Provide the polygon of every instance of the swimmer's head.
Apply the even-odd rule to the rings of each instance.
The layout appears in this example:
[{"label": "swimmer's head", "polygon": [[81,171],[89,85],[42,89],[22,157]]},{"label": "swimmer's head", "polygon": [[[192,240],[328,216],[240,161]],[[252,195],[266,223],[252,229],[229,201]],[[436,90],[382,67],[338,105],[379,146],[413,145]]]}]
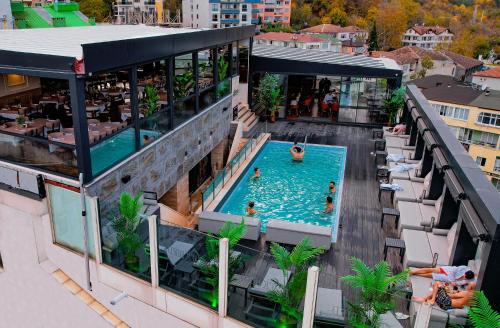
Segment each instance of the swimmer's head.
[{"label": "swimmer's head", "polygon": [[327,203],[331,204],[333,202],[333,198],[329,196],[328,195],[326,199]]},{"label": "swimmer's head", "polygon": [[248,203],[248,206],[249,208],[253,208],[255,204],[252,200],[251,202]]}]

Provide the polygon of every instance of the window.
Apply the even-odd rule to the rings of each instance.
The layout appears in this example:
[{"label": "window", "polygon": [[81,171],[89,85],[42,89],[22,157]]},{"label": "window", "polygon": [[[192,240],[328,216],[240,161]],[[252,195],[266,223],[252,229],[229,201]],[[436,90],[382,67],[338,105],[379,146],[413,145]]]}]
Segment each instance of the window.
[{"label": "window", "polygon": [[244,14],[242,16],[242,21],[245,22],[247,21],[247,16],[248,15]]},{"label": "window", "polygon": [[484,167],[486,163],[486,158],[478,156],[476,158],[476,163],[479,165]]},{"label": "window", "polygon": [[499,191],[500,193],[500,178],[498,178],[492,177],[491,181],[494,186],[495,188],[496,186],[497,191]]},{"label": "window", "polygon": [[211,7],[212,11],[218,11],[218,4],[212,4]]},{"label": "window", "polygon": [[468,118],[469,113],[469,109],[460,107],[455,107],[444,105],[436,104],[432,104],[432,107],[439,112],[440,115],[443,116],[449,117],[462,120],[467,120]]},{"label": "window", "polygon": [[482,112],[478,114],[477,123],[482,124],[498,127],[500,127],[500,114],[497,114],[485,112]]},{"label": "window", "polygon": [[[212,21],[218,21],[218,15],[217,14],[213,14],[212,17]],[[217,27],[216,25],[215,28]]]},{"label": "window", "polygon": [[493,170],[496,171],[500,171],[500,157],[498,156],[497,156],[495,161]]},{"label": "window", "polygon": [[247,5],[246,4],[242,4],[242,10],[243,12],[247,12]]},{"label": "window", "polygon": [[485,132],[479,131],[474,131],[473,134],[472,138],[472,142],[476,144],[492,147],[496,148],[498,141],[498,139],[499,135],[492,133]]},{"label": "window", "polygon": [[453,117],[457,119],[463,120],[467,120],[468,119],[469,109],[456,107],[454,110]]}]

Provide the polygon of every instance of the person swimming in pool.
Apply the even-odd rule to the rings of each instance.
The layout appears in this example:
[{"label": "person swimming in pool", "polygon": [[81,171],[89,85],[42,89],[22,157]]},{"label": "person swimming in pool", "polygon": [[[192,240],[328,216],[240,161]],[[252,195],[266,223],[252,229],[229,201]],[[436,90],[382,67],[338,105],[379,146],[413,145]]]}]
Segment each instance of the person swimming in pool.
[{"label": "person swimming in pool", "polygon": [[252,201],[250,201],[246,209],[246,215],[248,216],[252,216],[256,214],[260,213],[260,212],[254,209],[255,203]]},{"label": "person swimming in pool", "polygon": [[301,147],[300,147],[296,141],[295,141],[293,146],[290,148],[290,152],[294,161],[302,161],[303,158],[305,154],[305,150]]},{"label": "person swimming in pool", "polygon": [[325,210],[323,212],[324,214],[328,214],[333,212],[334,208],[333,199],[331,196],[327,196],[329,197],[326,197],[326,203]]},{"label": "person swimming in pool", "polygon": [[336,186],[334,181],[330,181],[329,186],[329,193],[331,194],[336,192]]},{"label": "person swimming in pool", "polygon": [[252,177],[250,179],[252,180],[258,178],[260,178],[261,174],[260,169],[257,167],[254,168],[254,173]]}]

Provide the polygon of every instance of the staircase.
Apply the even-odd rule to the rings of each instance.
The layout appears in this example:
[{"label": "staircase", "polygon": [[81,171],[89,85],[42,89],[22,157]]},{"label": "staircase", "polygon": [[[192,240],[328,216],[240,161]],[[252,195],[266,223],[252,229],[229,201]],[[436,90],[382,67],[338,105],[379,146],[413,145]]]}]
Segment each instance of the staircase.
[{"label": "staircase", "polygon": [[243,126],[243,131],[246,132],[250,130],[258,121],[258,116],[254,115],[256,114],[250,110],[247,104],[241,104],[240,106],[239,104],[238,114],[238,118],[239,122],[242,122]]}]

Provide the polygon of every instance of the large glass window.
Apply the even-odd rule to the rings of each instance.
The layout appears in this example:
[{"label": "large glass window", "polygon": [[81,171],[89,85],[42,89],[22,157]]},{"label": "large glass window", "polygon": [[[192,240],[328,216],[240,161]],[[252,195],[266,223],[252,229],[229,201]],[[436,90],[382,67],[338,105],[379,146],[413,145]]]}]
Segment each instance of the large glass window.
[{"label": "large glass window", "polygon": [[[233,42],[232,45],[232,70],[231,75],[234,76],[238,74],[239,67],[239,63],[238,55],[239,51],[238,42]],[[246,22],[246,18],[242,20]],[[247,15],[242,15],[245,16]]]},{"label": "large glass window", "polygon": [[[51,184],[47,184],[50,206],[54,240],[56,243],[83,254],[84,250],[84,238],[81,211],[81,202],[80,193],[76,190],[55,186]],[[92,212],[90,206],[90,201],[87,197],[86,202],[86,208],[88,232],[88,249],[90,256],[95,257],[94,234]]]},{"label": "large glass window", "polygon": [[249,41],[248,39],[246,40],[240,40],[238,44],[239,48],[239,65],[238,63],[239,69],[240,83],[247,83],[248,79],[249,59]]},{"label": "large glass window", "polygon": [[478,114],[477,123],[482,124],[500,127],[500,115],[498,114],[491,113],[487,112],[482,112]]},{"label": "large glass window", "polygon": [[224,97],[231,92],[230,73],[230,62],[232,58],[229,45],[225,45],[219,49],[218,66],[218,79],[219,83],[217,87],[217,97],[220,98]]},{"label": "large glass window", "polygon": [[193,55],[191,53],[175,57],[175,66],[174,89],[175,102],[174,109],[174,125],[176,126],[189,119],[195,114],[195,102],[196,102],[194,93],[195,89],[195,81],[193,67]]},{"label": "large glass window", "polygon": [[494,167],[494,171],[500,171],[500,158],[498,155],[495,160]]},{"label": "large glass window", "polygon": [[472,135],[472,142],[476,144],[492,147],[496,148],[498,141],[499,135],[497,134],[479,131],[474,131]]}]

